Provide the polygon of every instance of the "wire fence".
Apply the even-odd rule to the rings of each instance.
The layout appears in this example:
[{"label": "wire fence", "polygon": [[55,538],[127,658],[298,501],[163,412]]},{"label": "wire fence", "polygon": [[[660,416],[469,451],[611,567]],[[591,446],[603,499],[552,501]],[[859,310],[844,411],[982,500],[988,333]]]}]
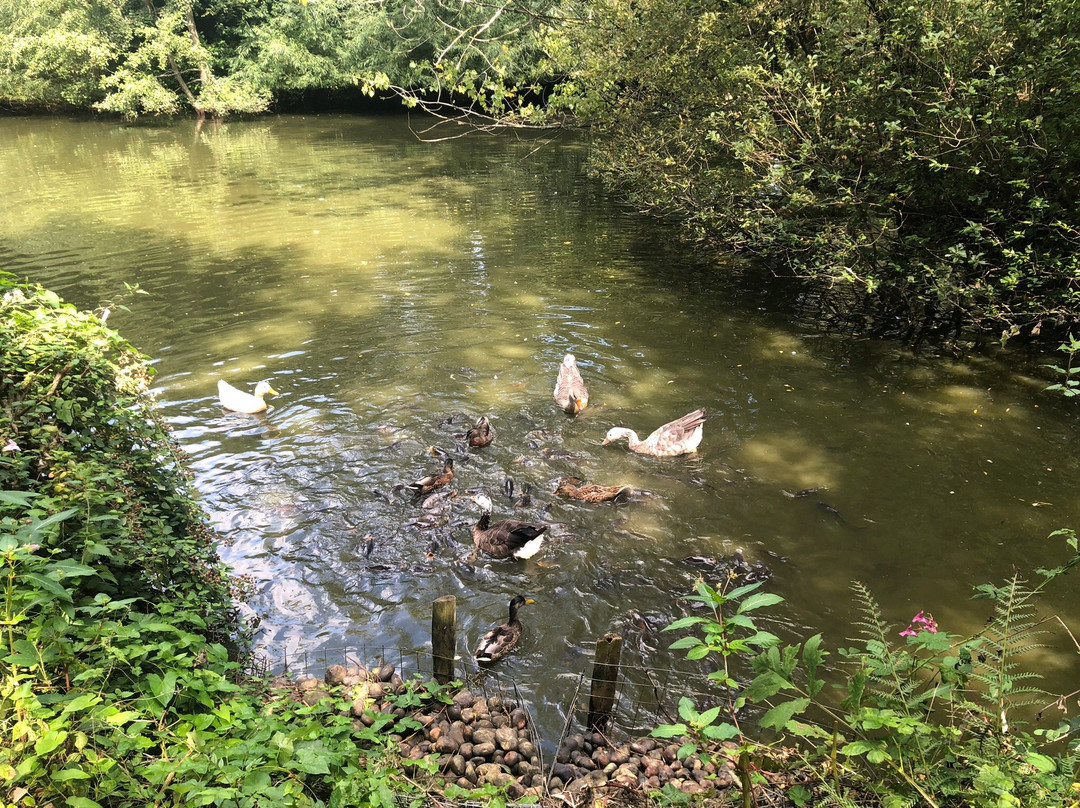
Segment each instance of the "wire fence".
[{"label": "wire fence", "polygon": [[[612,741],[646,735],[659,724],[679,722],[679,698],[688,697],[700,711],[716,702],[719,696],[718,689],[704,673],[657,665],[634,649],[623,647],[615,681],[615,693],[609,720],[603,731]],[[280,661],[269,670],[270,675],[313,676],[322,678],[330,665],[361,666],[371,669],[390,663],[402,678],[431,677],[436,660],[430,647],[396,648],[379,645],[352,644],[284,653]],[[528,700],[521,691],[534,692],[534,688],[501,671],[477,665],[471,657],[454,657],[455,677],[463,682],[464,687],[489,699],[494,696],[513,702],[525,711],[533,734],[537,731]],[[596,665],[584,670],[551,672],[567,682],[566,695],[559,711],[566,719],[558,738],[538,739],[559,746],[568,734],[588,726],[591,695],[607,680],[596,676]]]}]

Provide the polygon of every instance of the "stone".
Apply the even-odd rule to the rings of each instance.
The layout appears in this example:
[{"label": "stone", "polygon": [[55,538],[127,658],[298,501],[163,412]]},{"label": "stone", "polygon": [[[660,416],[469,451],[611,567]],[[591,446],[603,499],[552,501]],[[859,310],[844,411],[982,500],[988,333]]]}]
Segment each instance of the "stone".
[{"label": "stone", "polygon": [[519,740],[516,730],[508,726],[499,728],[495,730],[495,740],[499,747],[505,750],[517,750]]},{"label": "stone", "polygon": [[449,764],[449,768],[457,777],[464,777],[466,768],[466,759],[460,754],[456,754],[451,757]]},{"label": "stone", "polygon": [[478,743],[473,743],[473,757],[481,757],[487,760],[494,756],[496,749],[495,743],[490,742]]},{"label": "stone", "polygon": [[310,707],[322,700],[331,698],[331,694],[327,691],[319,687],[314,687],[303,691],[301,697],[302,702]]},{"label": "stone", "polygon": [[497,728],[507,727],[509,724],[509,717],[504,713],[492,713],[490,721],[494,727]]},{"label": "stone", "polygon": [[474,747],[472,743],[467,742],[461,744],[459,748],[459,752],[464,758],[468,759],[474,756]]},{"label": "stone", "polygon": [[473,706],[475,702],[475,698],[471,692],[467,690],[461,690],[453,698],[453,703],[461,708]]},{"label": "stone", "polygon": [[474,709],[470,707],[460,709],[460,719],[465,723],[472,723],[475,719],[476,714]]},{"label": "stone", "polygon": [[474,745],[481,744],[495,744],[496,740],[496,730],[485,728],[478,728],[474,726],[472,733],[472,741]]},{"label": "stone", "polygon": [[519,743],[518,750],[523,758],[530,759],[536,755],[536,748],[533,743],[527,740],[521,740]]},{"label": "stone", "polygon": [[301,691],[305,691],[314,689],[320,686],[320,680],[313,676],[305,676],[300,678],[296,682],[296,688]]},{"label": "stone", "polygon": [[527,714],[523,709],[517,708],[510,713],[510,725],[517,729],[524,729],[527,725],[528,721]]},{"label": "stone", "polygon": [[389,663],[384,663],[374,672],[374,676],[379,682],[384,683],[390,682],[393,676],[395,669],[393,665]]},{"label": "stone", "polygon": [[645,739],[640,739],[630,744],[630,749],[634,754],[643,755],[656,748],[657,745],[655,740],[650,738],[643,738]]},{"label": "stone", "polygon": [[435,743],[434,750],[440,754],[445,754],[454,755],[458,753],[460,744],[453,736],[451,732],[440,737]]},{"label": "stone", "polygon": [[488,763],[477,766],[478,780],[478,784],[492,784],[498,787],[505,787],[514,781],[513,776],[506,772],[498,765],[492,763]]},{"label": "stone", "polygon": [[511,750],[506,752],[503,759],[503,764],[508,768],[512,770],[522,761],[521,755],[516,751]]},{"label": "stone", "polygon": [[624,745],[611,752],[610,760],[618,765],[622,765],[630,761],[630,748]]}]

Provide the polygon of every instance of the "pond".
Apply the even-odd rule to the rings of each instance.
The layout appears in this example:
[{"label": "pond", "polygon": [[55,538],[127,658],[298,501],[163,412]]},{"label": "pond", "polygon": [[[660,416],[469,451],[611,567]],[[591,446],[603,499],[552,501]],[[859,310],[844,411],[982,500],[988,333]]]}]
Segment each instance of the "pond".
[{"label": "pond", "polygon": [[[424,668],[433,599],[457,596],[460,672],[474,672],[469,650],[519,592],[537,601],[521,610],[526,633],[516,653],[493,668],[491,681],[521,690],[547,743],[558,738],[599,637],[621,633],[628,680],[618,710],[624,729],[646,728],[688,692],[707,703],[704,664],[682,661],[660,629],[690,609],[684,600],[699,576],[718,584],[738,551],[786,601],[760,620],[789,641],[823,630],[827,647],[847,646],[859,614],[850,585],[866,584],[898,632],[921,609],[950,632],[976,632],[987,612],[970,601],[973,586],[1062,562],[1067,552],[1052,530],[1079,524],[1077,408],[1047,393],[1038,357],[913,355],[896,345],[833,336],[798,314],[794,289],[729,262],[703,262],[656,223],[623,211],[583,174],[584,145],[570,138],[469,135],[425,143],[422,122],[401,117],[287,116],[198,128],[192,123],[131,127],[105,122],[30,118],[0,122],[0,266],[89,309],[112,304],[109,323],[154,360],[158,403],[191,457],[194,480],[235,572],[253,578],[258,647],[276,669],[317,667],[342,656],[385,656]],[[495,514],[550,525],[543,550],[529,562],[467,560],[479,491],[492,496]],[[654,459],[600,443],[610,426],[623,425],[645,433],[700,406],[709,409],[701,448],[694,456]],[[455,497],[427,510],[396,488],[442,465],[433,447],[456,459]],[[573,419],[551,399],[558,364],[566,352],[575,353],[590,394],[589,408]],[[223,412],[215,395],[218,378],[248,390],[264,378],[278,391],[268,414],[252,416]],[[587,504],[554,497],[556,482],[567,475],[636,490],[627,504]],[[1066,643],[1053,643],[1032,665],[1054,686],[1071,689],[1076,659]],[[1061,581],[1042,605],[1078,627],[1080,603]],[[466,450],[459,437],[481,414],[489,417],[497,437],[485,450]],[[125,282],[150,293],[125,298]]]}]

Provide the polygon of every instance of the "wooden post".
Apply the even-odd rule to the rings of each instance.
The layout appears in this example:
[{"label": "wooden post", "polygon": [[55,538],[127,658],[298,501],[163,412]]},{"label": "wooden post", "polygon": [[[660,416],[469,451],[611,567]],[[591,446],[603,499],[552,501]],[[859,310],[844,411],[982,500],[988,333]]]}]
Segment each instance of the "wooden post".
[{"label": "wooden post", "polygon": [[611,718],[616,696],[616,689],[620,662],[622,638],[614,634],[606,634],[603,639],[597,642],[592,679],[587,726],[593,730],[603,730]]},{"label": "wooden post", "polygon": [[438,598],[433,602],[431,632],[432,643],[433,677],[438,684],[447,684],[455,678],[454,674],[456,643],[456,597],[451,595]]}]

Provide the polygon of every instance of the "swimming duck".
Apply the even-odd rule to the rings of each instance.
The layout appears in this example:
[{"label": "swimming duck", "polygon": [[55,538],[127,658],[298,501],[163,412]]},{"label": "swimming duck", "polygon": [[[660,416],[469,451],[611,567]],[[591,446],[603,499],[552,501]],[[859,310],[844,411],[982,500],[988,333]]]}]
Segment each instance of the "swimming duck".
[{"label": "swimming duck", "polygon": [[563,410],[572,415],[579,413],[588,405],[588,393],[576,363],[575,355],[567,353],[564,357],[559,369],[557,381],[553,393],[553,398]]},{"label": "swimming duck", "polygon": [[490,521],[492,505],[490,498],[482,493],[471,498],[481,508],[481,516],[478,522],[472,529],[474,548],[471,558],[475,558],[477,551],[481,550],[493,558],[500,559],[512,558],[522,560],[530,558],[538,552],[543,541],[543,533],[548,529],[548,525],[535,525],[511,519],[499,521],[493,524]]},{"label": "swimming duck", "polygon": [[486,416],[481,416],[473,427],[468,430],[465,436],[466,442],[471,447],[481,448],[490,444],[494,438],[494,433]]},{"label": "swimming duck", "polygon": [[607,486],[592,484],[584,484],[581,479],[573,477],[562,477],[554,494],[560,496],[595,503],[610,501],[621,503],[627,501],[632,493],[632,486]]},{"label": "swimming duck", "polygon": [[522,634],[523,628],[518,618],[518,612],[521,606],[534,603],[534,599],[528,599],[521,595],[516,595],[509,603],[509,619],[507,623],[498,626],[489,631],[480,641],[474,653],[474,659],[479,663],[484,664],[494,662],[506,656],[517,644]]},{"label": "swimming duck", "polygon": [[278,394],[267,381],[260,381],[257,385],[253,394],[249,394],[234,387],[223,380],[218,380],[219,403],[226,409],[242,413],[257,413],[267,410],[268,406],[264,399],[267,394]]},{"label": "swimming duck", "polygon": [[615,427],[609,430],[601,445],[605,445],[624,437],[628,439],[629,449],[637,453],[655,456],[673,456],[695,452],[702,439],[703,424],[706,417],[706,409],[700,408],[676,420],[661,426],[649,435],[643,442],[634,431],[624,427]]},{"label": "swimming duck", "polygon": [[435,489],[447,484],[454,478],[454,463],[452,458],[447,458],[441,472],[432,472],[405,486],[408,490],[412,491],[415,501]]}]

